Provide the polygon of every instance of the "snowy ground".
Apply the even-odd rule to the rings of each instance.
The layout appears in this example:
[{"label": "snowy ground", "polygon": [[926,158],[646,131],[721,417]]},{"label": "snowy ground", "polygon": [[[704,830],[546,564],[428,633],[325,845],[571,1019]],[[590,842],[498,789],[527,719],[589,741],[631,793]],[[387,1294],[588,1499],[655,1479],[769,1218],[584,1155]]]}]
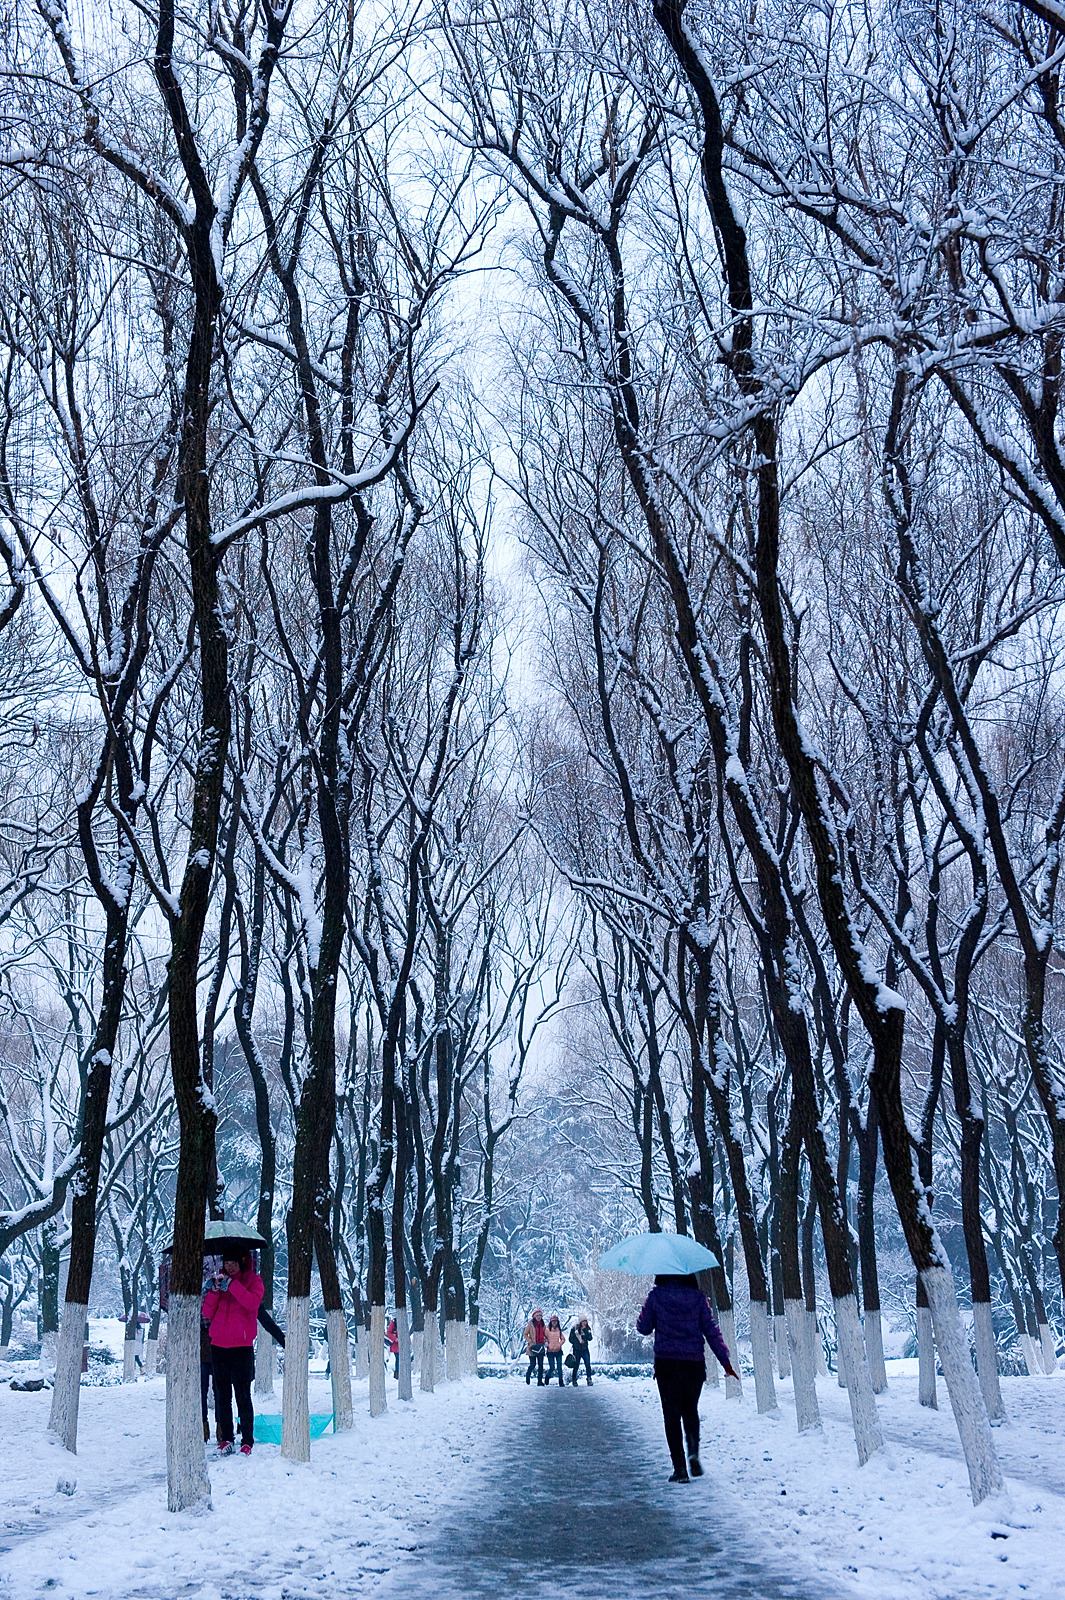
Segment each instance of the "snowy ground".
[{"label": "snowy ground", "polygon": [[[168,1515],[165,1508],[162,1380],[83,1391],[80,1455],[73,1459],[44,1434],[50,1395],[0,1392],[0,1597],[19,1600],[44,1593],[109,1600],[277,1600],[418,1592],[417,1570],[439,1520],[460,1527],[464,1502],[498,1506],[498,1539],[503,1546],[521,1505],[521,1487],[493,1470],[493,1462],[520,1453],[532,1406],[596,1405],[615,1428],[640,1441],[654,1489],[669,1471],[654,1388],[648,1380],[603,1381],[578,1395],[540,1394],[512,1378],[450,1385],[401,1407],[391,1384],[388,1415],[370,1422],[364,1385],[356,1387],[357,1422],[353,1433],[316,1442],[310,1467],[283,1462],[277,1449],[258,1444],[253,1456],[212,1463],[213,1516]],[[726,1405],[720,1389],[703,1393],[705,1479],[660,1495],[672,1539],[721,1524],[797,1581],[800,1593],[895,1600],[1059,1599],[1065,1570],[1065,1474],[1060,1445],[1065,1427],[1064,1377],[1004,1381],[1010,1421],[995,1434],[1010,1481],[1010,1508],[972,1510],[944,1391],[938,1414],[917,1407],[915,1379],[895,1377],[880,1406],[890,1451],[859,1470],[850,1437],[846,1397],[829,1378],[818,1385],[826,1424],[822,1435],[795,1436],[788,1383],[779,1384],[780,1418],[757,1418],[752,1395]],[[530,1472],[558,1472],[564,1486],[596,1472],[576,1441],[574,1461],[530,1461]],[[592,1586],[571,1567],[551,1584],[557,1595],[587,1594]],[[329,1410],[327,1384],[313,1383],[312,1410]],[[698,1574],[688,1567],[684,1593],[699,1594]],[[73,1494],[57,1492],[58,1479],[77,1480]]]}]

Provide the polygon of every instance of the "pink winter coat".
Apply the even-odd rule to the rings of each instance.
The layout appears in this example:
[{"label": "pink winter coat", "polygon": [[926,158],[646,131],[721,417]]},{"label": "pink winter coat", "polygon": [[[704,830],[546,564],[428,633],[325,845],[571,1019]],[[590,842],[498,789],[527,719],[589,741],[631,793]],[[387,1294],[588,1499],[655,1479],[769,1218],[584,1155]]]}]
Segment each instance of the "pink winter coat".
[{"label": "pink winter coat", "polygon": [[202,1312],[210,1327],[211,1344],[226,1349],[251,1346],[256,1342],[257,1314],[264,1295],[264,1285],[259,1275],[249,1266],[237,1277],[230,1280],[228,1290],[209,1290],[203,1301]]}]

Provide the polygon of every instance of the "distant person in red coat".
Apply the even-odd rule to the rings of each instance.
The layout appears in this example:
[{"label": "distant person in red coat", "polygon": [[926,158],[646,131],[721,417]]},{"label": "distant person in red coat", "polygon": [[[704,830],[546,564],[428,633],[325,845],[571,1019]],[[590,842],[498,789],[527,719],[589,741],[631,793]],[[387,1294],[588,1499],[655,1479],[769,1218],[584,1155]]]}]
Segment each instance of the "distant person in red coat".
[{"label": "distant person in red coat", "polygon": [[250,1455],[254,1440],[254,1415],[251,1395],[258,1310],[264,1295],[264,1284],[254,1268],[250,1254],[241,1258],[225,1256],[221,1272],[215,1275],[213,1286],[204,1297],[202,1312],[210,1330],[212,1366],[219,1454],[225,1456],[234,1454],[233,1394],[235,1390],[241,1435],[241,1454]]},{"label": "distant person in red coat", "polygon": [[399,1374],[399,1352],[400,1348],[397,1321],[394,1317],[389,1320],[385,1332],[386,1349],[395,1357],[395,1370],[394,1375],[398,1380]]}]

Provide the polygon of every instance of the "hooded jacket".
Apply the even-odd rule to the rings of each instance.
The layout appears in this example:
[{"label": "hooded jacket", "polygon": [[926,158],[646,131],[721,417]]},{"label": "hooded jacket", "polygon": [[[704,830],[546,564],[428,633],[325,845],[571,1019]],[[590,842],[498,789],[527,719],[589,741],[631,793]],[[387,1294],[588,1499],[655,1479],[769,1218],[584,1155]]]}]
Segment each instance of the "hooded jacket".
[{"label": "hooded jacket", "polygon": [[230,1280],[228,1290],[209,1290],[203,1299],[202,1314],[210,1326],[211,1345],[225,1349],[252,1346],[256,1339],[257,1314],[264,1295],[263,1280],[250,1265],[236,1277]]},{"label": "hooded jacket", "polygon": [[647,1298],[637,1320],[637,1331],[644,1336],[654,1332],[654,1353],[656,1358],[700,1361],[704,1359],[704,1338],[723,1367],[730,1364],[731,1359],[706,1297],[698,1288],[683,1284],[664,1284],[655,1286]]}]

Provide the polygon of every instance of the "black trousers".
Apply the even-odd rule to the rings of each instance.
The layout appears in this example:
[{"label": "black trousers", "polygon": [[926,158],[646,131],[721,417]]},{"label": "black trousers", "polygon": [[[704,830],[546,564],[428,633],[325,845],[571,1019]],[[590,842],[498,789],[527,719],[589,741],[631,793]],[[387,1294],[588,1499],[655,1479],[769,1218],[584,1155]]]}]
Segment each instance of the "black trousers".
[{"label": "black trousers", "polygon": [[588,1381],[591,1381],[590,1351],[588,1346],[573,1348],[576,1359],[572,1374],[572,1382],[575,1387],[578,1381],[580,1367],[583,1360]]},{"label": "black trousers", "polygon": [[674,1471],[687,1472],[682,1430],[687,1439],[688,1456],[697,1456],[699,1448],[699,1427],[698,1402],[705,1375],[705,1362],[701,1360],[686,1360],[667,1358],[655,1358],[654,1375],[659,1388],[666,1437]]},{"label": "black trousers", "polygon": [[210,1438],[208,1411],[208,1392],[212,1376],[212,1365],[201,1360],[200,1367],[201,1407],[204,1435],[205,1442]]},{"label": "black trousers", "polygon": [[526,1379],[528,1383],[535,1369],[538,1384],[544,1384],[544,1360],[545,1350],[543,1346],[529,1350],[529,1365],[527,1370]]},{"label": "black trousers", "polygon": [[250,1388],[254,1377],[254,1347],[232,1347],[212,1346],[212,1372],[215,1394],[216,1423],[219,1442],[234,1443],[233,1396],[235,1390],[242,1444],[250,1446],[254,1443],[254,1415]]}]

